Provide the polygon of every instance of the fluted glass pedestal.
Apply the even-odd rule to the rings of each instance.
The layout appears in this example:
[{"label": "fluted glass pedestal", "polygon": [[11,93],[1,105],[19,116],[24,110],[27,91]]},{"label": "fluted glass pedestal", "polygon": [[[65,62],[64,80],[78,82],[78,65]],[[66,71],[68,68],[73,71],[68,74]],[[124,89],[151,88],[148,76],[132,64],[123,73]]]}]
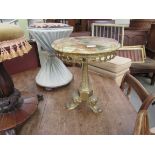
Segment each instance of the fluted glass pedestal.
[{"label": "fluted glass pedestal", "polygon": [[49,53],[47,53],[44,59],[45,60],[41,67],[41,68],[36,77],[36,82],[38,85],[46,88],[46,90],[50,90],[50,89],[66,85],[67,84],[72,80],[73,76],[66,66],[64,65],[62,61],[55,56]]},{"label": "fluted glass pedestal", "polygon": [[[51,46],[52,42],[58,39],[63,38],[69,37],[73,30],[73,27],[67,26],[68,27],[63,27],[55,28],[57,27],[52,28],[47,26],[51,26],[52,23],[45,23],[41,23],[40,27],[30,27],[29,30],[30,33],[40,47],[40,54],[42,51],[47,51],[44,61],[41,66],[41,68],[39,72],[36,77],[36,83],[40,86],[45,87],[46,90],[50,90],[54,88],[63,86],[67,84],[72,80],[73,76],[71,73],[63,63],[60,59],[57,58],[52,47]],[[45,28],[41,28],[42,24],[43,26],[45,24],[46,26]]]}]

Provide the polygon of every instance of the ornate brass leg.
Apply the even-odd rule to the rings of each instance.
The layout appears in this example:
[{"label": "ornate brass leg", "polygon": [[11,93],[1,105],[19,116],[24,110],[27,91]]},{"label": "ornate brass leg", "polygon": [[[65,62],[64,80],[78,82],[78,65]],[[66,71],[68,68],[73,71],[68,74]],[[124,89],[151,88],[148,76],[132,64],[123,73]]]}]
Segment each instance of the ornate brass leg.
[{"label": "ornate brass leg", "polygon": [[88,101],[89,105],[90,109],[91,108],[94,113],[98,113],[102,112],[102,110],[96,106],[97,102],[97,98],[95,96],[91,96],[89,102]]},{"label": "ornate brass leg", "polygon": [[75,94],[73,96],[73,100],[70,104],[69,103],[66,107],[71,110],[76,108],[80,103],[85,102],[86,102],[91,109],[96,113],[101,112],[101,108],[100,110],[96,105],[97,101],[97,99],[94,95],[93,97],[93,92],[89,87],[88,69],[88,64],[87,59],[83,59],[82,72],[82,80],[81,85],[79,91]]},{"label": "ornate brass leg", "polygon": [[79,105],[81,102],[81,100],[77,92],[76,91],[73,95],[72,101],[73,100],[72,102],[66,105],[66,108],[70,110],[74,109],[79,106]]}]

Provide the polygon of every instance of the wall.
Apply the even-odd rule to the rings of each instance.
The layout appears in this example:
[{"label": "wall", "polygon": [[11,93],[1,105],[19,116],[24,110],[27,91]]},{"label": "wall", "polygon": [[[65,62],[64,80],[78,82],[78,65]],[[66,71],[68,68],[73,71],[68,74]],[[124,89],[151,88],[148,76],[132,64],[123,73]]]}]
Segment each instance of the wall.
[{"label": "wall", "polygon": [[130,19],[115,19],[115,23],[118,24],[122,24],[128,26],[130,22]]},{"label": "wall", "polygon": [[18,23],[19,25],[24,31],[26,38],[29,39],[29,34],[27,30],[28,24],[28,23],[27,19],[19,19],[18,21],[20,22]]},{"label": "wall", "polygon": [[[19,19],[19,26],[24,30],[25,34],[25,35],[29,40],[29,34],[27,30],[28,24],[28,20],[26,19]],[[130,22],[130,19],[115,19],[115,23],[118,24],[122,24],[128,26]],[[39,21],[40,23],[41,19],[32,19],[34,20],[30,20],[30,24],[31,23],[38,21],[37,22]]]}]

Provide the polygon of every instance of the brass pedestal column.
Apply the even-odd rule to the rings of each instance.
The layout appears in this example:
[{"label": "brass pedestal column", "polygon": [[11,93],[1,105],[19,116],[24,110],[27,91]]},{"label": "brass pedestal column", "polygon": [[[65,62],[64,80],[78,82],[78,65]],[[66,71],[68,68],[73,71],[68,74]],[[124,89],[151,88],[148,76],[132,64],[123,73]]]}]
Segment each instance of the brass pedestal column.
[{"label": "brass pedestal column", "polygon": [[74,109],[79,106],[80,103],[87,103],[90,108],[91,108],[93,112],[98,113],[102,111],[103,110],[99,109],[96,105],[97,101],[97,99],[93,94],[93,90],[91,90],[89,85],[88,68],[88,63],[87,59],[83,58],[82,65],[82,80],[80,88],[78,91],[79,92],[74,93],[73,97],[73,101],[69,104],[67,104],[66,108],[70,110]]}]

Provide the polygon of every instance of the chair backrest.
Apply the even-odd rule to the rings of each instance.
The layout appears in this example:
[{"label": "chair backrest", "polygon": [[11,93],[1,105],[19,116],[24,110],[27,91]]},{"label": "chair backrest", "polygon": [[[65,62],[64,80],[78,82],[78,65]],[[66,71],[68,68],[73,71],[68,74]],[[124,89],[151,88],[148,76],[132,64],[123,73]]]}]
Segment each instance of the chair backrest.
[{"label": "chair backrest", "polygon": [[[126,73],[125,76],[124,76],[120,87],[122,90],[123,91],[125,90],[125,86],[128,86],[128,88],[129,89],[133,88],[139,97],[142,102],[142,104],[145,100],[149,95],[149,94],[139,81],[134,77],[130,74],[128,73]],[[128,91],[130,90],[127,90],[129,93],[126,95],[129,95],[130,92]]]},{"label": "chair backrest", "polygon": [[115,20],[107,19],[88,19],[87,22],[87,31],[92,31],[92,23],[96,23],[109,24],[115,24]]},{"label": "chair backrest", "polygon": [[136,46],[124,46],[118,49],[116,53],[117,57],[118,56],[129,58],[133,61],[131,62],[138,63],[143,63],[145,61],[146,57],[145,46],[143,45],[138,45]]},{"label": "chair backrest", "polygon": [[149,123],[148,110],[148,109],[151,104],[153,104],[154,106],[155,96],[149,95],[145,100],[141,106],[138,112],[138,113],[135,125],[134,132],[135,135],[144,135],[153,134],[155,135],[154,129],[153,131],[154,132],[150,131]]},{"label": "chair backrest", "polygon": [[111,38],[116,40],[121,44],[121,48],[123,46],[124,38],[124,27],[123,25],[109,24],[96,23],[92,23],[92,36],[102,37]]},{"label": "chair backrest", "polygon": [[92,23],[92,36],[94,36],[110,38],[117,40],[121,45],[121,47],[117,50],[116,55],[119,56],[129,58],[135,63],[143,63],[145,58],[146,58],[145,49],[144,45],[124,46],[124,39],[125,35],[124,26],[122,25],[110,24],[96,23]]},{"label": "chair backrest", "polygon": [[151,134],[150,131],[149,125],[149,121],[147,112],[148,108],[153,102],[155,100],[155,96],[149,95],[149,94],[139,81],[134,77],[131,74],[127,73],[126,74],[123,79],[120,87],[124,93],[125,89],[125,86],[128,85],[126,96],[127,94],[128,96],[131,90],[131,88],[133,88],[139,97],[142,103],[142,104],[138,112],[137,118],[136,121],[134,130],[134,134]]}]

